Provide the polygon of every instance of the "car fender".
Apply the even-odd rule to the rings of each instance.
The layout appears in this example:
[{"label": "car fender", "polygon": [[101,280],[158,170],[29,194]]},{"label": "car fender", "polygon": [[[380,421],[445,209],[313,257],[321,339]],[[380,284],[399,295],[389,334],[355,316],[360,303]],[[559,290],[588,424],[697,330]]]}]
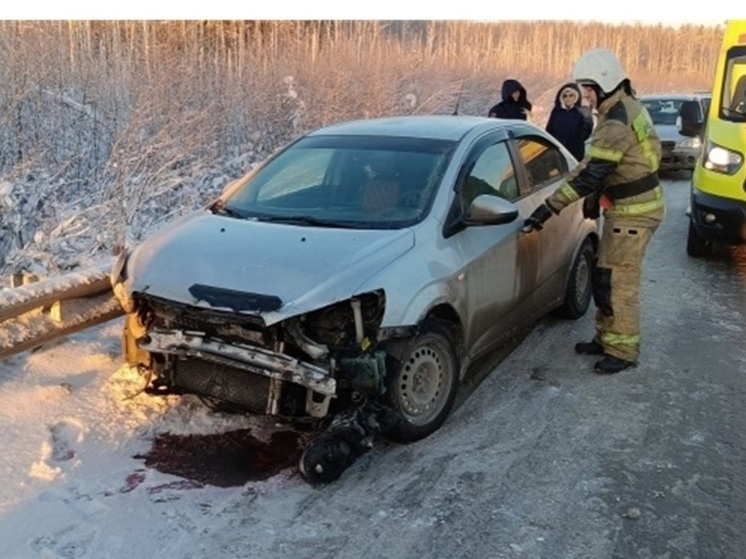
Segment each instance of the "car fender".
[{"label": "car fender", "polygon": [[381,327],[406,326],[416,325],[426,318],[432,309],[442,305],[446,305],[453,309],[456,314],[461,317],[459,309],[454,307],[453,302],[463,299],[462,295],[456,292],[449,282],[443,281],[438,281],[422,287],[419,291],[413,294],[408,304],[399,312],[389,312],[389,297],[387,292],[387,311],[384,316]]},{"label": "car fender", "polygon": [[432,309],[445,304],[452,308],[461,321],[466,304],[465,287],[462,275],[454,271],[462,269],[461,255],[452,247],[438,245],[421,232],[415,232],[415,247],[394,260],[358,288],[360,293],[380,288],[384,289],[386,296],[386,307],[381,327],[403,327],[416,325],[424,319]]}]

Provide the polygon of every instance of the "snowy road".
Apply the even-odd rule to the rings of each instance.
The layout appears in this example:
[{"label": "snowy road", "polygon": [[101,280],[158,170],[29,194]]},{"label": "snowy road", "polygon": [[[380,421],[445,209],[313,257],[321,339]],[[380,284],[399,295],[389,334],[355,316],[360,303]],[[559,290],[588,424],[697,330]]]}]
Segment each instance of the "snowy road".
[{"label": "snowy road", "polygon": [[687,179],[665,181],[668,216],[649,248],[643,282],[643,348],[639,367],[608,378],[592,374],[593,357],[575,355],[571,345],[592,335],[592,312],[576,323],[545,319],[493,370],[433,437],[408,446],[380,444],[329,487],[311,488],[290,468],[267,479],[230,487],[203,486],[147,467],[133,456],[147,452],[155,434],[208,434],[248,428],[260,439],[276,428],[259,420],[213,413],[196,401],[133,396],[143,380],[119,363],[119,322],[110,323],[56,345],[0,362],[0,470],[5,476],[0,491],[0,556],[7,559],[204,558],[311,559],[604,558],[738,558],[746,546],[746,483],[744,477],[746,438],[746,346],[744,336],[746,305],[746,250],[728,251],[710,261],[691,260],[685,255]]}]

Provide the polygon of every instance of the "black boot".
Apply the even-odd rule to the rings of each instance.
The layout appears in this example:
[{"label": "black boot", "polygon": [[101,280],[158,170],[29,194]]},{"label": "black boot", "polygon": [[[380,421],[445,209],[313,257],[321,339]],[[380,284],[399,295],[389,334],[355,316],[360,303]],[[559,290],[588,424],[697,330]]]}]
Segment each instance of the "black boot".
[{"label": "black boot", "polygon": [[628,361],[607,355],[601,360],[595,363],[595,372],[599,374],[614,374],[622,371],[628,368],[636,366],[636,363],[632,361]]},{"label": "black boot", "polygon": [[603,354],[603,346],[598,342],[595,339],[590,342],[580,342],[575,345],[575,351],[580,354],[599,355]]}]

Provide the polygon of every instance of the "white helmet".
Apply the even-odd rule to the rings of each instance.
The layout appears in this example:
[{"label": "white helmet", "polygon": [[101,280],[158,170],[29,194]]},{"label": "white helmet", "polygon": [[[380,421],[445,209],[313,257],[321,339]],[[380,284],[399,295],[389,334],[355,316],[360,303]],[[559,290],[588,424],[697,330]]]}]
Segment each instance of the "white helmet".
[{"label": "white helmet", "polygon": [[609,93],[615,89],[627,77],[618,59],[609,49],[597,48],[585,52],[575,63],[572,72],[572,78],[577,82],[581,84],[589,82],[593,82],[597,84],[604,93]]}]

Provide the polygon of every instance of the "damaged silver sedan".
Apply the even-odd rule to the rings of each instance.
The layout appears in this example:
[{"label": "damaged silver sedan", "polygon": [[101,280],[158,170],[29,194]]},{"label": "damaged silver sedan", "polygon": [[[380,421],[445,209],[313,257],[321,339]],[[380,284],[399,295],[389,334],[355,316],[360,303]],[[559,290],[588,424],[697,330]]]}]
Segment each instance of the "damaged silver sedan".
[{"label": "damaged silver sedan", "polygon": [[328,482],[339,476],[380,435],[402,442],[415,441],[436,432],[451,411],[459,384],[471,363],[515,332],[553,310],[573,320],[585,314],[591,297],[590,279],[597,241],[597,223],[584,218],[579,203],[547,223],[544,235],[521,234],[522,223],[577,162],[554,139],[528,122],[458,116],[415,116],[359,121],[333,125],[304,136],[231,185],[209,206],[174,222],[120,258],[111,273],[114,290],[126,312],[124,347],[127,362],[150,372],[149,394],[195,394],[210,402],[230,404],[248,412],[317,423],[325,429],[304,452],[299,468],[309,483]]}]

